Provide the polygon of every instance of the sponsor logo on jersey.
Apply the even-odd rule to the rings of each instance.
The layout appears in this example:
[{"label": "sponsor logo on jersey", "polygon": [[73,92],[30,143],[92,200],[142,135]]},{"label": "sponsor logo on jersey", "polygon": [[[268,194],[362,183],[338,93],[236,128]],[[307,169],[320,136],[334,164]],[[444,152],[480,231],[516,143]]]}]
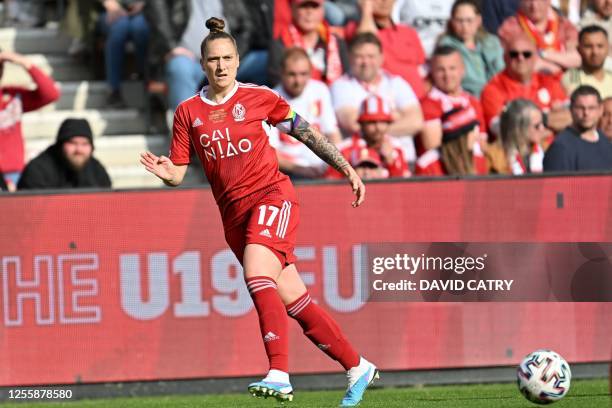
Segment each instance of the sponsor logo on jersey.
[{"label": "sponsor logo on jersey", "polygon": [[271,234],[269,230],[270,229],[263,229],[265,230],[261,231],[259,235],[264,236],[268,238],[272,238]]},{"label": "sponsor logo on jersey", "polygon": [[206,161],[216,160],[239,155],[241,153],[246,153],[252,150],[252,142],[247,138],[240,139],[238,142],[232,141],[229,128],[225,128],[224,130],[215,129],[211,134],[203,133],[199,135],[199,141],[204,151]]},{"label": "sponsor logo on jersey", "polygon": [[195,127],[193,128],[203,125],[203,123],[199,117],[196,117],[196,118],[192,124],[192,127]]},{"label": "sponsor logo on jersey", "polygon": [[550,94],[546,88],[543,88],[539,89],[537,94],[538,98],[542,104],[548,105],[551,101],[551,97]]},{"label": "sponsor logo on jersey", "polygon": [[279,340],[280,338],[281,337],[277,335],[271,331],[269,331],[264,337],[264,342],[269,342],[275,340]]},{"label": "sponsor logo on jersey", "polygon": [[233,116],[235,121],[242,121],[245,119],[246,111],[245,107],[239,102],[237,102],[234,106],[232,110],[232,114]]}]

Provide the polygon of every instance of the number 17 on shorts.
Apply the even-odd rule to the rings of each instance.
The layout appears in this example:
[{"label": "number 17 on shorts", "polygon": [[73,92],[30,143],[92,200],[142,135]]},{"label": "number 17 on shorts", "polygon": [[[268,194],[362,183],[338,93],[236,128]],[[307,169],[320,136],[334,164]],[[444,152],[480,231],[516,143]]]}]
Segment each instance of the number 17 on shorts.
[{"label": "number 17 on shorts", "polygon": [[[294,262],[293,250],[294,250],[297,228],[299,221],[299,205],[294,202],[286,200],[261,203],[256,206],[250,217],[247,229],[247,243],[256,243],[264,245],[272,249],[279,258],[282,263],[286,264]],[[285,263],[281,258],[281,254],[285,259]]]}]

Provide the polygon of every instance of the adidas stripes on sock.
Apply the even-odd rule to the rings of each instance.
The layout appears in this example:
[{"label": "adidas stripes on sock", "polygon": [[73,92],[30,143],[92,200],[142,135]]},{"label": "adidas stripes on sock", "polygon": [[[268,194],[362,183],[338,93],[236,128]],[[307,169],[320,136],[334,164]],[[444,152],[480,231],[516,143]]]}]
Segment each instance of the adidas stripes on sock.
[{"label": "adidas stripes on sock", "polygon": [[261,333],[263,338],[265,350],[269,361],[270,369],[276,369],[284,372],[288,372],[288,322],[283,303],[277,291],[277,287],[276,283],[272,278],[265,276],[258,276],[246,279],[246,284],[258,314]]},{"label": "adidas stripes on sock", "polygon": [[333,359],[337,361],[347,370],[358,365],[360,361],[360,357],[346,338],[338,325],[330,315],[323,309],[314,303],[307,292],[289,305],[286,305],[287,312],[292,318],[296,319],[302,328],[305,334],[317,347],[323,351]]}]

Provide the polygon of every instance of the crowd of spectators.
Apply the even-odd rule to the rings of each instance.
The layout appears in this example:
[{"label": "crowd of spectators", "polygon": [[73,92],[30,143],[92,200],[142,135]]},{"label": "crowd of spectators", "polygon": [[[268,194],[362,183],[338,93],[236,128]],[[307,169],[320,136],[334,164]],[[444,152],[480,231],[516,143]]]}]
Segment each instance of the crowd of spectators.
[{"label": "crowd of spectators", "polygon": [[[169,116],[180,102],[194,94],[206,81],[200,65],[200,42],[207,32],[203,22],[211,16],[221,17],[236,39],[240,55],[238,80],[273,87],[304,117],[319,128],[367,178],[537,173],[547,171],[612,170],[612,0],[263,0],[259,1],[235,0],[70,0],[64,26],[73,38],[72,53],[85,51],[92,37],[103,39],[109,107],[125,107],[120,91],[127,43],[132,43],[136,62],[134,74],[150,82],[164,82]],[[321,160],[289,136],[270,129],[271,144],[276,147],[280,169],[294,178],[336,178]],[[56,99],[45,79],[32,65],[20,63],[31,73],[40,93],[34,106],[22,97],[23,110],[35,108]],[[16,161],[9,166],[0,163],[9,183],[17,180],[12,175],[24,167]],[[4,86],[2,94],[14,95],[16,91]],[[0,53],[0,60],[20,62]],[[16,10],[13,0],[4,3]]]}]

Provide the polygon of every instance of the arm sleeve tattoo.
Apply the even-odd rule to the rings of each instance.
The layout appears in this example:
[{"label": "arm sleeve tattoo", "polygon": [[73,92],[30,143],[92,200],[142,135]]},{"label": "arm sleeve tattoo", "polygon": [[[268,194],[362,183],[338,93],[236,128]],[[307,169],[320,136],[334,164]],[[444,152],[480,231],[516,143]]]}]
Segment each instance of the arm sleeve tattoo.
[{"label": "arm sleeve tattoo", "polygon": [[277,128],[282,132],[287,133],[303,143],[319,157],[331,166],[340,172],[350,165],[334,145],[327,140],[327,138],[314,128],[303,118],[296,113],[292,111],[291,116],[282,121],[277,124]]}]

